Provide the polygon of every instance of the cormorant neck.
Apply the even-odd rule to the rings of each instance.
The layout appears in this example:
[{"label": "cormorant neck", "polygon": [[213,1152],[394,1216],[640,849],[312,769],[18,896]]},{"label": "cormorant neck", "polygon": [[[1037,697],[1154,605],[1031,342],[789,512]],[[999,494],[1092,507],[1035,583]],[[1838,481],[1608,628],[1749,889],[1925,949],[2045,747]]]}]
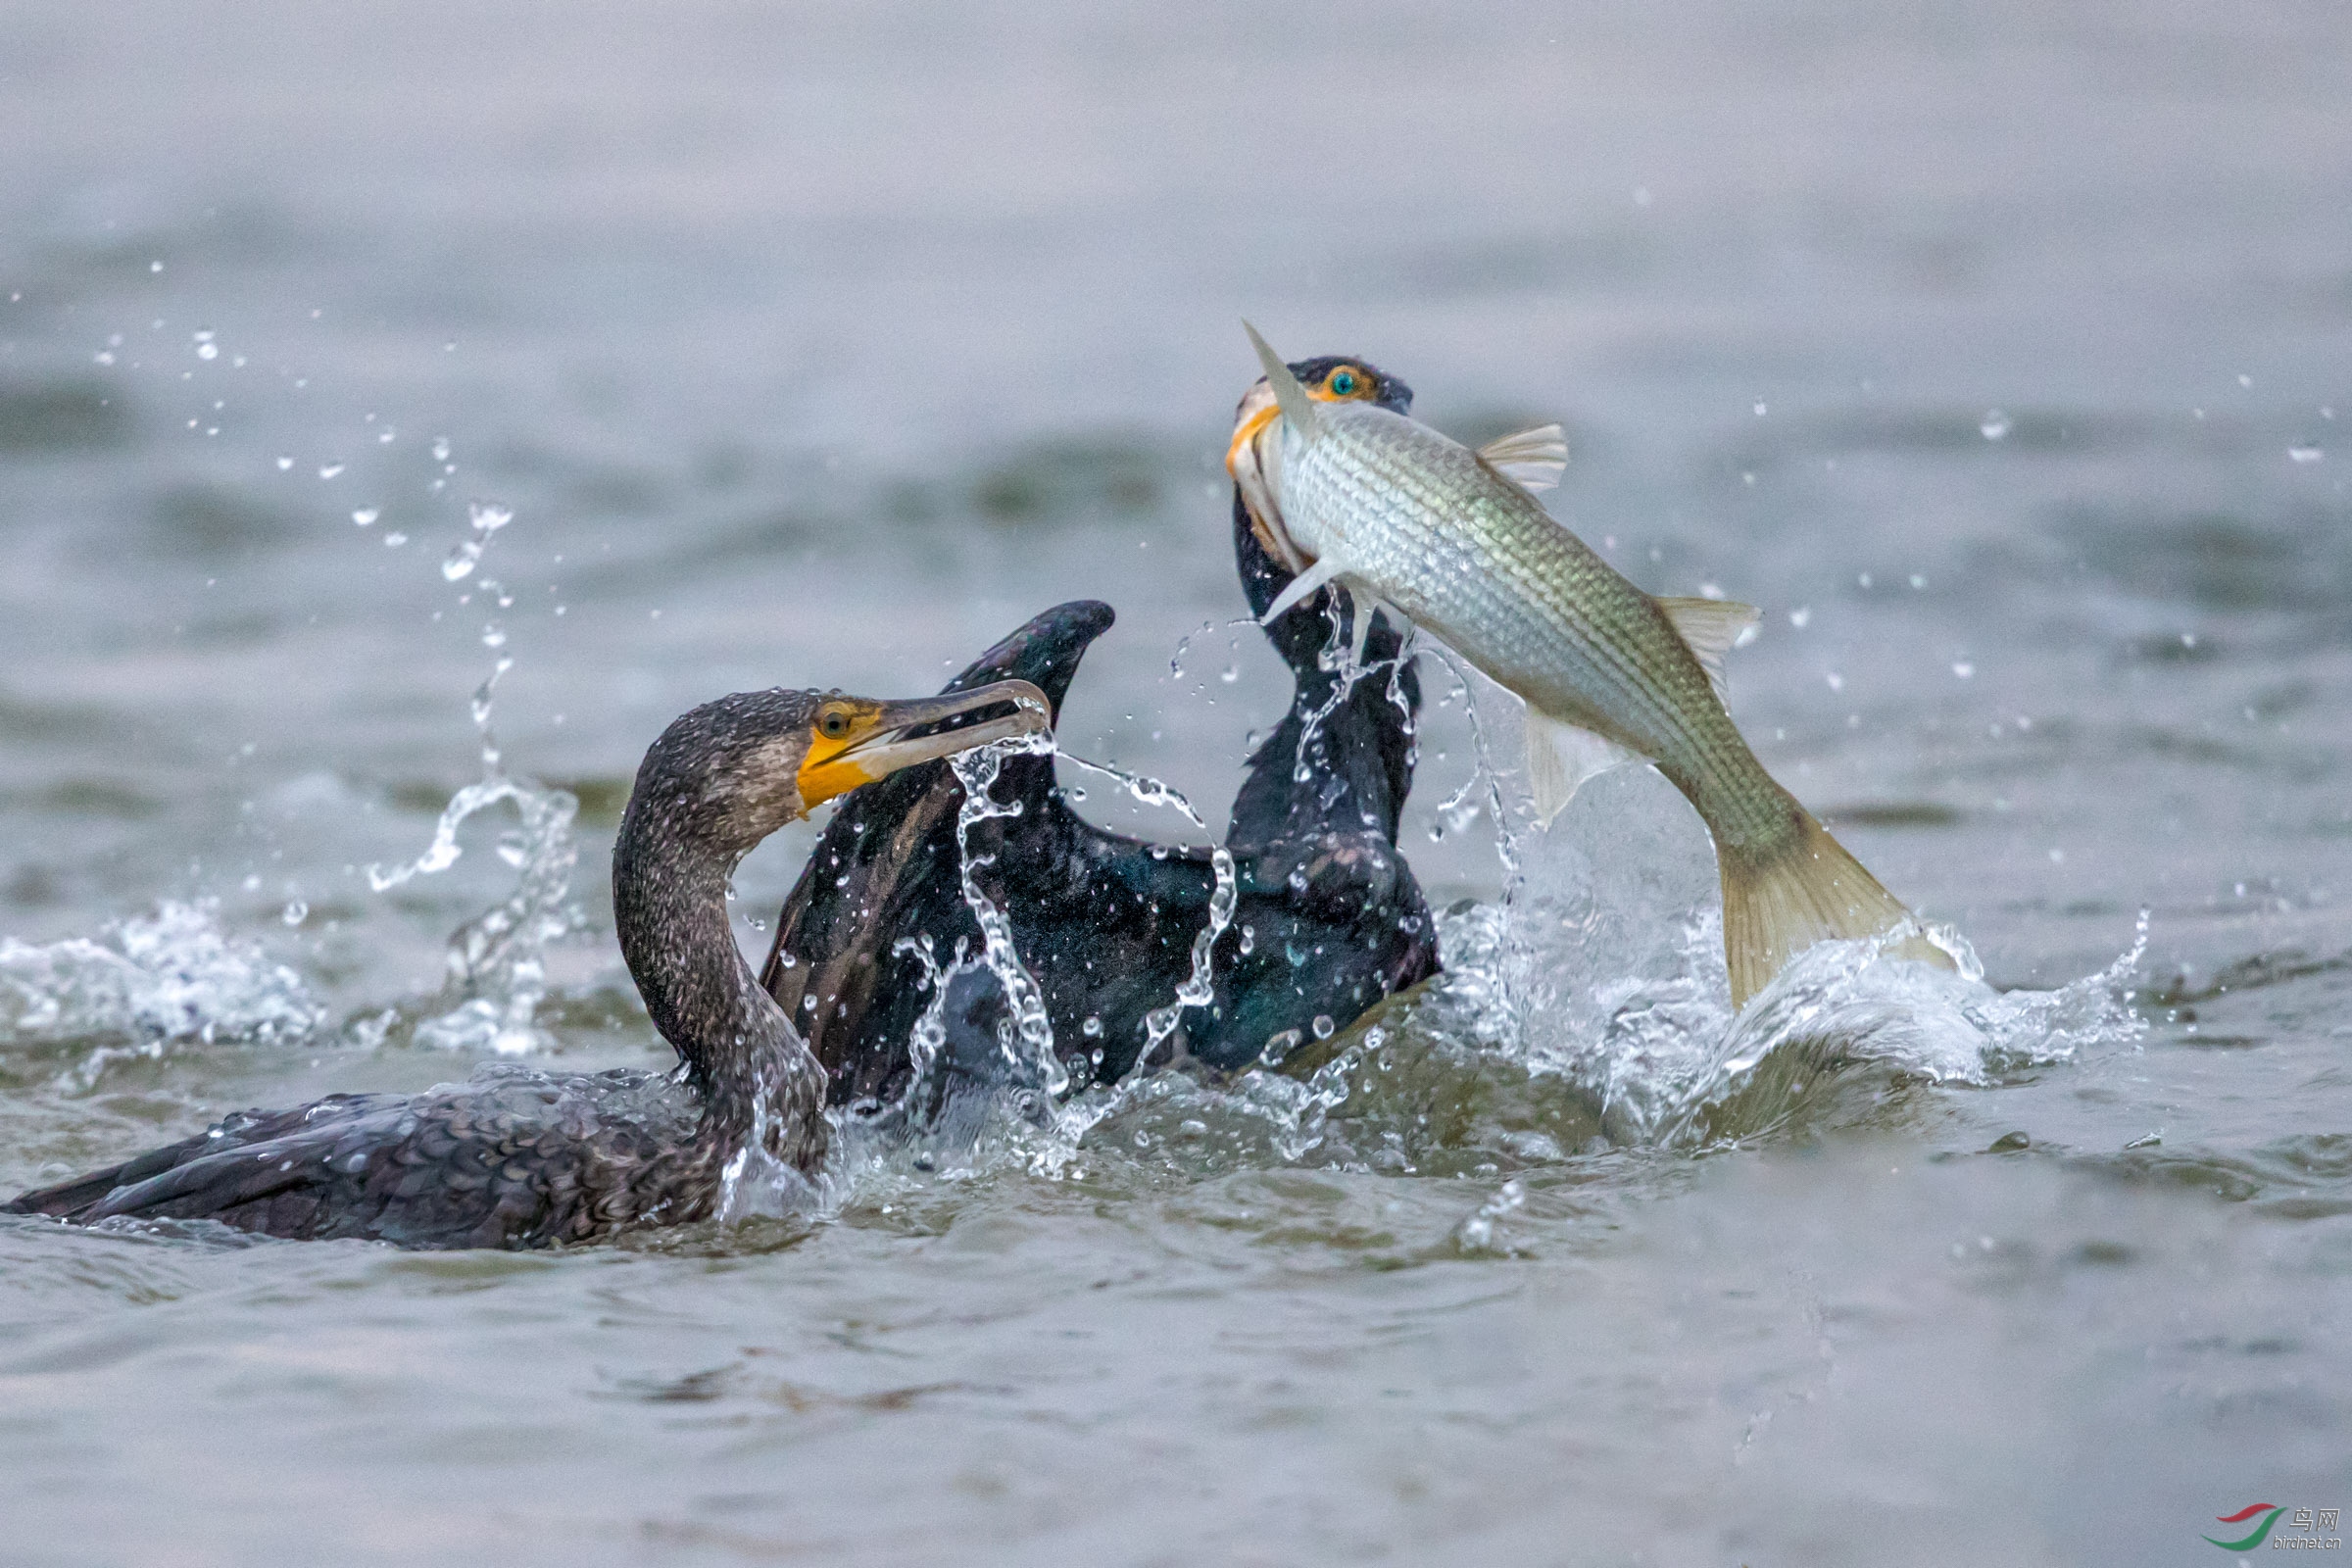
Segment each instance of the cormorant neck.
[{"label": "cormorant neck", "polygon": [[658,1030],[675,1048],[705,1099],[705,1137],[720,1139],[731,1152],[758,1126],[771,1153],[805,1170],[822,1157],[824,1075],[782,1008],[760,986],[732,937],[727,907],[728,882],[744,851],[713,842],[696,830],[708,824],[668,819],[640,791],[625,813],[612,864],[615,929],[625,961]]},{"label": "cormorant neck", "polygon": [[[1323,652],[1336,638],[1347,647],[1354,614],[1363,612],[1344,588],[1328,585],[1264,630],[1294,675],[1297,690],[1289,713],[1271,737],[1251,754],[1232,810],[1231,842],[1248,846],[1317,833],[1375,831],[1394,842],[1411,779],[1414,730],[1421,696],[1416,672],[1410,664],[1396,669],[1404,638],[1386,616],[1374,623],[1363,645],[1366,672],[1355,679],[1344,698],[1334,703],[1341,675],[1322,666]],[[1238,486],[1232,503],[1236,563],[1251,608],[1261,614],[1292,577],[1258,543]],[[1341,628],[1334,633],[1326,607],[1338,606]],[[1302,761],[1308,777],[1297,777]]]}]

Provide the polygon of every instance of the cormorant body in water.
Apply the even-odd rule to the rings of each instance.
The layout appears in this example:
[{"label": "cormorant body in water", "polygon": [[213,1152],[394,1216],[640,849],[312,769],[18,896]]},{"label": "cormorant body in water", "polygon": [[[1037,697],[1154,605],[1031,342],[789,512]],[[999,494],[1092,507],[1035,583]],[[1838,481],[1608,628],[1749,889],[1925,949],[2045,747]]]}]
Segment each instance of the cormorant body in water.
[{"label": "cormorant body in water", "polygon": [[[890,703],[783,689],[719,698],[675,720],[645,755],[615,842],[612,872],[616,937],[654,1023],[680,1054],[682,1085],[665,1097],[658,1075],[627,1072],[566,1077],[495,1067],[474,1082],[415,1095],[338,1095],[301,1108],[231,1115],[206,1133],[8,1203],[4,1210],[86,1222],[117,1216],[217,1220],[250,1231],[297,1239],[370,1238],[415,1248],[525,1247],[594,1240],[638,1223],[679,1223],[710,1217],[719,1205],[730,1166],[758,1140],[768,1158],[805,1173],[824,1157],[826,1078],[785,1013],[759,985],[731,937],[727,882],[744,854],[812,806],[892,771],[1045,724],[1046,703],[1034,688],[1008,681],[949,697]],[[953,716],[966,726],[942,737],[935,726]]]},{"label": "cormorant body in water", "polygon": [[[1348,1022],[1382,998],[1438,972],[1435,931],[1422,893],[1395,841],[1411,775],[1419,685],[1394,626],[1375,623],[1362,639],[1362,675],[1345,683],[1329,655],[1353,628],[1350,599],[1335,584],[1265,630],[1297,681],[1289,715],[1249,760],[1226,838],[1238,884],[1238,906],[1212,952],[1214,1000],[1183,1010],[1150,1066],[1182,1055],[1231,1071]],[[985,967],[954,973],[939,1020],[947,1035],[922,1104],[906,1099],[915,1071],[908,1044],[927,1005],[923,959],[906,945],[928,935],[933,965],[948,970],[958,932],[976,958],[981,935],[962,898],[957,824],[962,788],[944,763],[910,769],[847,797],[784,906],[761,982],[800,1025],[830,1076],[833,1102],[932,1114],[963,1089],[1045,1088],[1014,1039],[1004,988]],[[1054,1051],[1074,1087],[1119,1079],[1148,1046],[1147,1013],[1173,1004],[1216,886],[1210,851],[1152,844],[1087,823],[1058,791],[1051,756],[1007,757],[991,794],[1018,810],[974,823],[975,883],[1004,914],[1052,1022]],[[1058,709],[1086,648],[1114,618],[1108,606],[1080,601],[1046,612],[974,662],[947,690],[1011,676],[1033,681]],[[1262,615],[1294,574],[1269,554],[1238,486],[1231,509],[1237,566],[1252,612]],[[1293,366],[1304,385],[1408,410],[1411,390],[1357,359],[1324,358]]]}]

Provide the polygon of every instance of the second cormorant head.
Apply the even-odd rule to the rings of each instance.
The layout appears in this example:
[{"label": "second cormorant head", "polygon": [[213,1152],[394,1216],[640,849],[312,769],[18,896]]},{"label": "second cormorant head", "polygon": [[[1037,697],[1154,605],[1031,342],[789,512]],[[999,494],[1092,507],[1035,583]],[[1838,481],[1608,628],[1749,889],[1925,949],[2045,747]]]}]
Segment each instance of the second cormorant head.
[{"label": "second cormorant head", "polygon": [[[1266,439],[1280,411],[1269,382],[1262,376],[1248,390],[1238,407],[1226,466],[1249,515],[1252,531],[1267,555],[1293,575],[1305,569],[1307,563],[1298,558],[1279,522],[1279,512],[1266,476],[1279,458],[1279,444]],[[1400,415],[1409,414],[1413,391],[1401,380],[1357,358],[1325,356],[1293,363],[1289,368],[1310,399],[1328,402],[1369,402]]]}]

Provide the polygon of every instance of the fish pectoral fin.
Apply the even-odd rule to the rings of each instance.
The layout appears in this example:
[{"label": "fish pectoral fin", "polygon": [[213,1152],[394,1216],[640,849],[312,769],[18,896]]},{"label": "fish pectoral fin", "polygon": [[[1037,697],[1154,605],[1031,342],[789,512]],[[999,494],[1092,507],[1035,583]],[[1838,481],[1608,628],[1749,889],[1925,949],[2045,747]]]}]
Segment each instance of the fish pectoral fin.
[{"label": "fish pectoral fin", "polygon": [[1476,455],[1492,469],[1532,493],[1556,487],[1570,458],[1562,426],[1555,422],[1502,436],[1479,448]]},{"label": "fish pectoral fin", "polygon": [[1616,767],[1643,761],[1639,755],[1589,730],[1551,717],[1530,705],[1525,710],[1527,774],[1539,823],[1546,828],[1586,780]]},{"label": "fish pectoral fin", "polygon": [[1728,682],[1724,658],[1747,630],[1759,622],[1762,614],[1755,607],[1728,600],[1667,597],[1654,601],[1698,662],[1718,702],[1728,708]]},{"label": "fish pectoral fin", "polygon": [[1311,440],[1322,432],[1322,421],[1315,405],[1285,363],[1249,321],[1244,320],[1245,329],[1260,361],[1284,417],[1302,439]]},{"label": "fish pectoral fin", "polygon": [[1327,555],[1299,572],[1277,596],[1259,620],[1260,626],[1269,626],[1292,609],[1311,596],[1336,577],[1342,569],[1341,564]]}]

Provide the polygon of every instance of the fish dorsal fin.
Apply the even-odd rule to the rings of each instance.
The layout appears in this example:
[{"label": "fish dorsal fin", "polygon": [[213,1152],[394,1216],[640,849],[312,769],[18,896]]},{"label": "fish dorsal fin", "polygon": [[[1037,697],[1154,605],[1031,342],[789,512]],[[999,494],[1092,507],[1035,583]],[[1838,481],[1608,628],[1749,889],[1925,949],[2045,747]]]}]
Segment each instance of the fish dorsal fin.
[{"label": "fish dorsal fin", "polygon": [[1702,598],[1658,598],[1656,604],[1698,662],[1718,702],[1728,707],[1728,682],[1725,671],[1725,656],[1744,632],[1759,621],[1762,613],[1754,607],[1733,601]]},{"label": "fish dorsal fin", "polygon": [[1530,705],[1524,714],[1527,745],[1527,774],[1539,823],[1546,828],[1586,780],[1609,769],[1643,760],[1636,754],[1592,732],[1551,717]]},{"label": "fish dorsal fin", "polygon": [[1270,626],[1284,614],[1308,598],[1341,573],[1342,565],[1335,558],[1327,555],[1297,574],[1275,599],[1258,621],[1261,626]]},{"label": "fish dorsal fin", "polygon": [[1285,418],[1304,439],[1311,439],[1320,434],[1323,422],[1315,405],[1280,357],[1246,319],[1243,324],[1257,355]]},{"label": "fish dorsal fin", "polygon": [[1555,488],[1570,459],[1562,425],[1549,423],[1497,438],[1478,449],[1477,456],[1494,470],[1532,493]]}]

